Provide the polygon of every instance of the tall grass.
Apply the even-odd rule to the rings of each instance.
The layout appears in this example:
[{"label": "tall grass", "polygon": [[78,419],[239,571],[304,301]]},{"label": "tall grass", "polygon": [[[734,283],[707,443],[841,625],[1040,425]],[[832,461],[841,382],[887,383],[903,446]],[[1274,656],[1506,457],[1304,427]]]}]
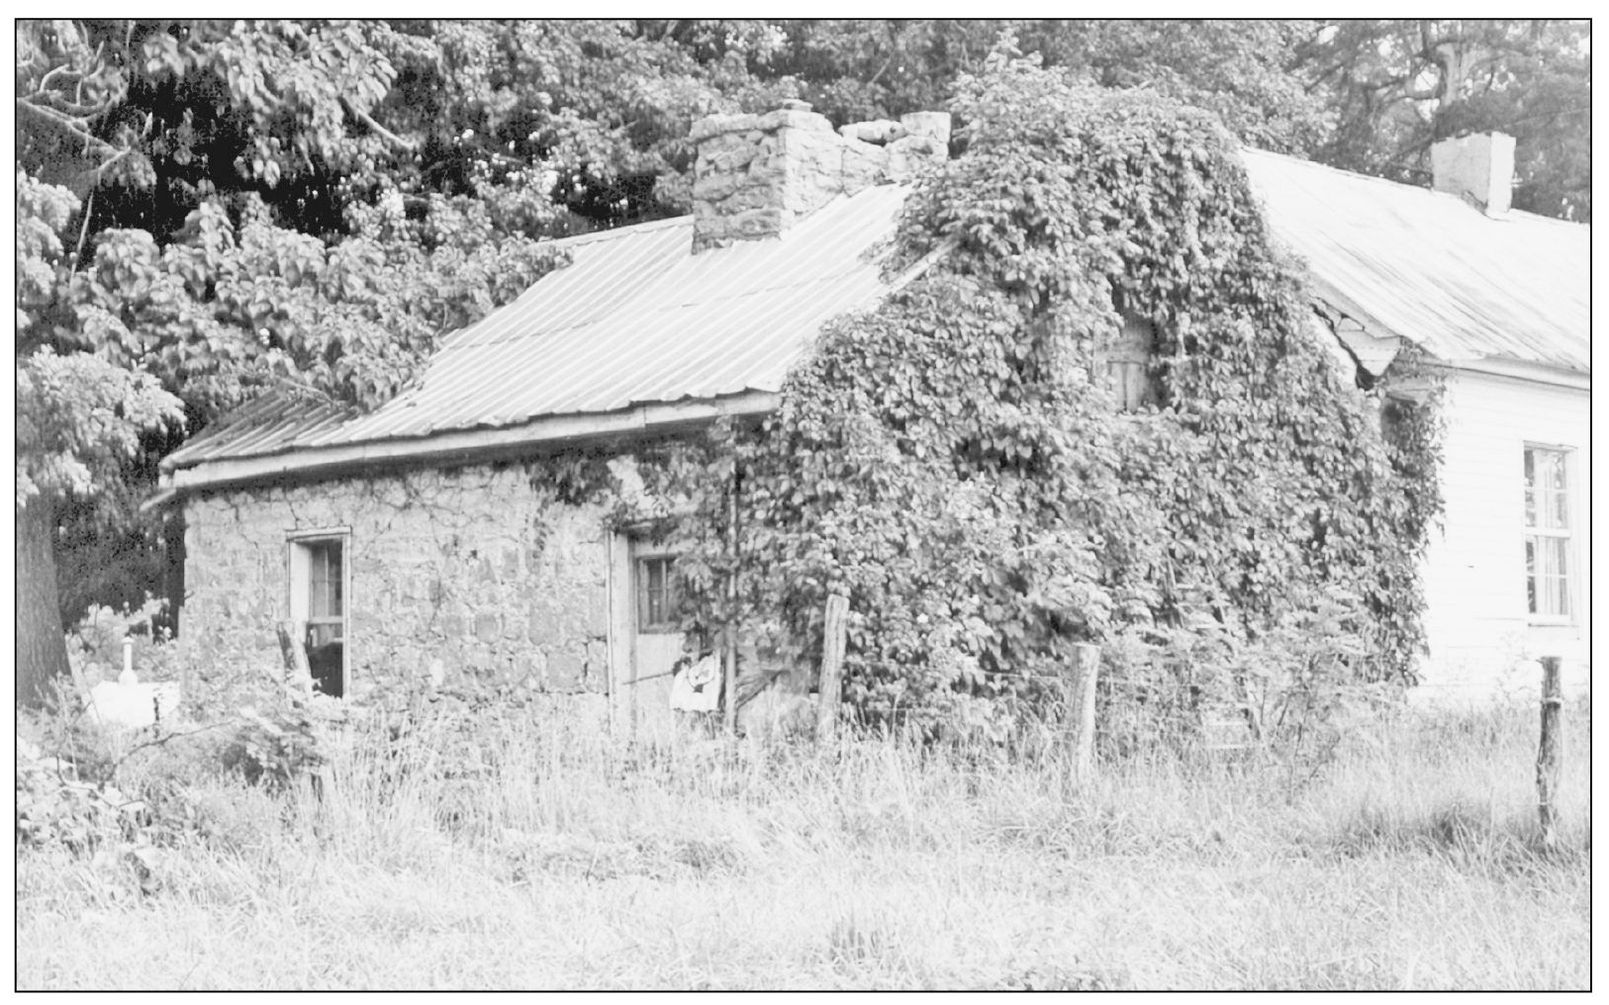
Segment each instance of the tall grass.
[{"label": "tall grass", "polygon": [[391,750],[361,730],[336,751],[322,787],[300,785],[279,796],[219,778],[192,783],[185,795],[208,821],[206,836],[160,859],[148,893],[106,881],[105,866],[61,852],[30,852],[19,859],[19,987],[349,987],[1534,988],[1587,986],[1590,828],[1586,784],[1588,712],[1571,712],[1560,843],[1550,850],[1537,845],[1534,802],[1535,713],[1505,713],[1442,719],[1407,716],[1357,727],[1316,773],[1265,760],[1216,762],[1155,756],[1105,765],[1095,782],[1076,789],[1057,756],[1014,762],[985,749],[926,748],[897,738],[851,740],[834,749],[694,740],[652,749],[620,744],[563,720],[479,722],[467,751],[460,722],[427,722],[406,746]]}]

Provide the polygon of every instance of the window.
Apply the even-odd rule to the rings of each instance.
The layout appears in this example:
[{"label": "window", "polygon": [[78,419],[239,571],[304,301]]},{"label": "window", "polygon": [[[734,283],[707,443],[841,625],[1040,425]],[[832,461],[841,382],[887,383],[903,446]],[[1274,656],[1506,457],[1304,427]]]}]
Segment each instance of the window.
[{"label": "window", "polygon": [[1150,322],[1125,313],[1123,329],[1118,339],[1103,355],[1106,377],[1120,411],[1133,412],[1147,406],[1157,406],[1160,402],[1160,396],[1151,372],[1151,367],[1155,341],[1154,327]]},{"label": "window", "polygon": [[291,546],[291,613],[302,637],[315,687],[323,693],[338,697],[344,695],[346,682],[345,640],[346,634],[346,577],[344,536],[296,539]]},{"label": "window", "polygon": [[637,566],[638,620],[637,631],[642,632],[679,631],[678,616],[679,597],[676,589],[673,572],[674,557],[669,556],[639,557]]},{"label": "window", "polygon": [[1524,535],[1527,605],[1528,613],[1539,618],[1567,618],[1572,615],[1570,546],[1571,542],[1568,467],[1568,452],[1564,450],[1527,446],[1524,451]]}]

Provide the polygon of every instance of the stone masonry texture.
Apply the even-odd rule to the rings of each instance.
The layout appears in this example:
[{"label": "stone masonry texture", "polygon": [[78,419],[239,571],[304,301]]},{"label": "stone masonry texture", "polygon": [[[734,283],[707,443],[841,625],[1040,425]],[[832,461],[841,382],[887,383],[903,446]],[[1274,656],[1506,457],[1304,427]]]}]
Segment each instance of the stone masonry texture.
[{"label": "stone masonry texture", "polygon": [[725,114],[708,116],[695,122],[689,137],[697,151],[693,186],[694,252],[779,235],[794,223],[840,194],[851,195],[871,185],[908,180],[921,166],[946,160],[951,121],[947,113],[913,113],[896,122],[856,123],[845,126],[841,136],[827,119],[801,102],[791,102],[781,109],[763,114]]},{"label": "stone masonry texture", "polygon": [[279,661],[275,624],[290,617],[289,541],[294,535],[339,528],[347,531],[350,589],[346,599],[349,696],[360,697],[370,688],[411,681],[455,685],[512,685],[550,694],[600,694],[607,689],[608,539],[602,506],[554,503],[551,488],[541,485],[543,467],[514,464],[419,470],[214,492],[186,501],[185,636],[203,651],[251,653],[254,661]]}]

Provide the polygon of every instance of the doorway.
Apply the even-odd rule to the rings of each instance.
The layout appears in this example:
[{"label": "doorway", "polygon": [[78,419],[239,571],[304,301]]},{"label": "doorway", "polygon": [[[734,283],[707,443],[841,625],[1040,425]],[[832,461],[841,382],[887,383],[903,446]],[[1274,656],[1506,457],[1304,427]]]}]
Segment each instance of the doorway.
[{"label": "doorway", "polygon": [[680,628],[680,598],[675,575],[676,553],[643,537],[617,533],[611,565],[611,614],[614,631],[611,687],[616,715],[635,739],[665,739],[673,734],[676,720],[671,707],[671,685],[677,662],[684,656],[685,635]]}]

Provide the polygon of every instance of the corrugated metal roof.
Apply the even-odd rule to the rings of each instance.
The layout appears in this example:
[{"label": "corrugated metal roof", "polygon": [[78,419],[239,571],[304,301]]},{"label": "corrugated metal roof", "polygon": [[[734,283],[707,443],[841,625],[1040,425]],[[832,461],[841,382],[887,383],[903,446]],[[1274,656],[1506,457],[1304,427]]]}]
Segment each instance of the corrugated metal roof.
[{"label": "corrugated metal roof", "polygon": [[165,460],[169,470],[221,459],[260,456],[299,449],[421,437],[439,431],[514,426],[539,416],[610,412],[640,404],[716,398],[752,390],[777,391],[788,368],[828,318],[874,302],[885,288],[879,272],[908,189],[885,184],[836,200],[799,222],[779,239],[745,242],[693,255],[691,216],[566,239],[572,262],[544,277],[514,301],[445,339],[417,385],[364,417],[271,395],[236,412]]},{"label": "corrugated metal roof", "polygon": [[1347,172],[1277,154],[1248,150],[1243,153],[1253,187],[1265,202],[1273,231],[1309,264],[1319,295],[1364,325],[1374,338],[1405,337],[1449,363],[1502,359],[1590,372],[1590,228],[1517,211],[1493,219],[1456,196]]},{"label": "corrugated metal roof", "polygon": [[[421,438],[440,431],[511,427],[541,416],[614,412],[632,406],[773,390],[826,319],[874,301],[886,289],[878,274],[908,189],[881,185],[820,208],[782,237],[691,255],[692,220],[688,216],[565,240],[573,262],[541,279],[516,300],[446,339],[417,386],[365,417],[269,395],[208,430],[162,463],[167,471],[215,460],[266,456],[303,449]],[[1379,339],[1408,338],[1449,363],[1496,357],[1589,372],[1589,228],[1517,212],[1494,220],[1455,197],[1249,149],[1244,157],[1253,187],[1265,202],[1274,231],[1309,263],[1318,294]]]}]

